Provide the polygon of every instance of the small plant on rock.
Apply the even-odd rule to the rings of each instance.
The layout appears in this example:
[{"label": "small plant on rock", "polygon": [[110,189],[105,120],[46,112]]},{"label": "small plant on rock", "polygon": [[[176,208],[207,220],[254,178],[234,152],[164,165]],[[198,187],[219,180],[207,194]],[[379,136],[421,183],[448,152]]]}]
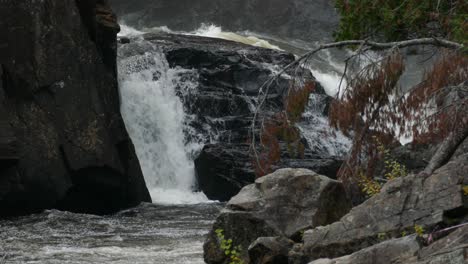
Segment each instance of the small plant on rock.
[{"label": "small plant on rock", "polygon": [[224,235],[224,230],[222,229],[216,229],[215,232],[219,240],[221,245],[220,246],[224,253],[230,260],[229,264],[244,264],[244,263],[240,257],[242,248],[240,245],[234,246],[233,247],[233,243],[232,239],[226,239]]},{"label": "small plant on rock", "polygon": [[368,177],[363,173],[362,172],[360,173],[359,186],[361,187],[361,191],[367,195],[369,197],[371,197],[379,193],[380,193],[382,186],[381,184],[373,179]]},{"label": "small plant on rock", "polygon": [[387,239],[387,235],[384,231],[383,233],[378,233],[378,239],[382,241]]},{"label": "small plant on rock", "polygon": [[[399,177],[404,177],[408,175],[407,170],[405,165],[401,164],[390,156],[390,152],[377,137],[374,137],[374,141],[376,142],[377,148],[378,153],[383,156],[383,160],[385,165],[385,172],[384,176],[386,181],[390,181],[395,179]],[[378,182],[373,178],[366,176],[364,172],[361,171],[359,174],[359,185],[363,193],[365,193],[369,198],[381,192],[382,187],[382,183]]]},{"label": "small plant on rock", "polygon": [[468,185],[464,185],[466,186],[463,186],[462,190],[463,188],[463,191],[464,195],[467,196],[468,196]]},{"label": "small plant on rock", "polygon": [[419,225],[415,225],[414,228],[416,234],[420,237],[422,237],[423,236],[425,231],[423,227]]}]

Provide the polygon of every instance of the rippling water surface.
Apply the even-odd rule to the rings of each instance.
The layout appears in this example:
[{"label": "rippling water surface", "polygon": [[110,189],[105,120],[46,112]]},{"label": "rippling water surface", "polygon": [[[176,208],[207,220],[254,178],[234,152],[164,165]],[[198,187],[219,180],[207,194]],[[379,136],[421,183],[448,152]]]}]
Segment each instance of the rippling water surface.
[{"label": "rippling water surface", "polygon": [[221,204],[212,204],[163,206],[152,204],[144,204],[136,208],[124,211],[115,215],[107,216],[101,216],[77,214],[52,210],[39,214],[0,221],[0,263],[146,263],[167,264],[176,263],[180,264],[203,263],[203,251],[202,247],[204,239],[221,207]]}]

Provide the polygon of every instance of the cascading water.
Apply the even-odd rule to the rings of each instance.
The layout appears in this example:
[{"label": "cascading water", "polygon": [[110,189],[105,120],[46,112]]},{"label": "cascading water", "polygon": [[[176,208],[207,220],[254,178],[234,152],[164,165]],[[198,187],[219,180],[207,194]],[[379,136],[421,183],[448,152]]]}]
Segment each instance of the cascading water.
[{"label": "cascading water", "polygon": [[183,93],[196,87],[196,83],[186,78],[181,78],[181,74],[185,73],[189,70],[170,68],[163,53],[146,43],[148,47],[144,54],[126,58],[119,61],[119,79],[122,102],[121,110],[129,133],[135,145],[137,153],[146,182],[152,198],[153,202],[166,204],[191,203],[197,203],[207,201],[206,197],[201,193],[194,193],[195,177],[193,157],[202,147],[194,137],[187,137],[185,132],[189,131],[186,124],[189,117],[184,113],[184,106],[180,98],[177,94],[177,89]]}]

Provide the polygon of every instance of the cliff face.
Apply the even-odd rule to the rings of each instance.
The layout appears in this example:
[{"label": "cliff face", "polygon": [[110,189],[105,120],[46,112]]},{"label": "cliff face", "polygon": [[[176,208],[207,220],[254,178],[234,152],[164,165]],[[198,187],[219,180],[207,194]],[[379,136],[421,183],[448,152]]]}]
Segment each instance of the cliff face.
[{"label": "cliff face", "polygon": [[28,213],[48,208],[55,208],[88,213],[107,213],[137,204],[142,201],[150,201],[133,145],[127,133],[120,114],[120,105],[116,74],[116,37],[119,27],[111,10],[104,0],[42,0],[27,0],[23,1],[7,0],[0,4],[0,122],[0,216]]}]

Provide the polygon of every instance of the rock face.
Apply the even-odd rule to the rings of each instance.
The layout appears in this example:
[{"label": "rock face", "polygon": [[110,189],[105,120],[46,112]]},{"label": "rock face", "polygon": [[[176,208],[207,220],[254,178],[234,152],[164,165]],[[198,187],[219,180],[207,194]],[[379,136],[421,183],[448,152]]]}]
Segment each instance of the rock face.
[{"label": "rock face", "polygon": [[276,0],[247,0],[225,1],[203,0],[174,0],[170,1],[160,0],[136,0],[131,2],[123,0],[111,0],[112,5],[124,22],[137,27],[145,26],[149,28],[159,26],[167,26],[173,30],[193,31],[199,28],[202,23],[219,25],[230,31],[248,31],[265,33],[282,38],[294,38],[311,42],[326,39],[331,39],[332,35],[338,24],[338,16],[331,1],[325,0],[292,0],[288,1]]},{"label": "rock face", "polygon": [[408,263],[406,262],[394,262],[398,259],[406,259],[414,257],[420,249],[421,247],[416,235],[414,235],[396,239],[392,239],[364,249],[350,255],[334,259],[322,259],[316,260],[308,264],[362,264],[395,263]]},{"label": "rock face", "polygon": [[423,248],[418,252],[417,257],[411,258],[406,260],[403,258],[399,258],[402,259],[401,263],[428,264],[448,263],[455,264],[462,264],[467,263],[468,259],[468,226],[465,225],[457,229],[447,236],[439,240],[428,246]]},{"label": "rock face", "polygon": [[339,221],[327,226],[320,227],[304,232],[304,253],[311,259],[317,259],[323,257],[333,258],[345,255],[373,245],[379,242],[378,237],[383,234],[390,237],[398,237],[403,231],[414,232],[414,226],[418,225],[429,231],[439,226],[443,226],[447,223],[460,222],[468,213],[468,198],[463,192],[463,188],[468,182],[468,163],[468,154],[464,154],[444,166],[428,177],[422,174],[412,175],[394,180],[386,184],[380,193],[374,196],[362,204],[354,208]]},{"label": "rock face", "polygon": [[121,117],[115,65],[116,37],[119,27],[111,11],[104,1],[67,0],[59,1],[7,1],[0,4],[0,33],[0,130],[0,216],[28,213],[48,208],[56,208],[87,213],[107,213],[150,200],[134,150]]},{"label": "rock face", "polygon": [[[464,264],[468,259],[468,226],[462,226],[447,236],[423,248],[423,239],[419,238],[415,235],[385,241],[373,246],[361,250],[350,255],[334,259],[318,259],[308,264],[364,264],[387,263],[428,264],[444,263],[455,264]],[[287,246],[282,247],[287,249]]]},{"label": "rock face", "polygon": [[[245,249],[260,237],[280,236],[295,239],[300,239],[301,231],[336,221],[350,209],[350,204],[344,194],[344,189],[341,183],[305,169],[281,169],[273,173],[258,179],[252,184],[243,188],[240,193],[231,199],[216,221],[204,245],[206,263],[225,263],[226,257],[220,250],[220,242],[216,234],[217,229],[225,230],[224,236],[233,240],[233,245],[240,245]],[[272,244],[291,244],[278,242],[265,244],[266,238],[253,245],[250,253],[254,256],[262,256],[262,258],[276,258],[272,255],[280,257],[285,254],[280,252],[273,254],[267,253],[259,247],[272,249],[278,246]],[[248,264],[249,257],[244,249],[242,256]]]}]

